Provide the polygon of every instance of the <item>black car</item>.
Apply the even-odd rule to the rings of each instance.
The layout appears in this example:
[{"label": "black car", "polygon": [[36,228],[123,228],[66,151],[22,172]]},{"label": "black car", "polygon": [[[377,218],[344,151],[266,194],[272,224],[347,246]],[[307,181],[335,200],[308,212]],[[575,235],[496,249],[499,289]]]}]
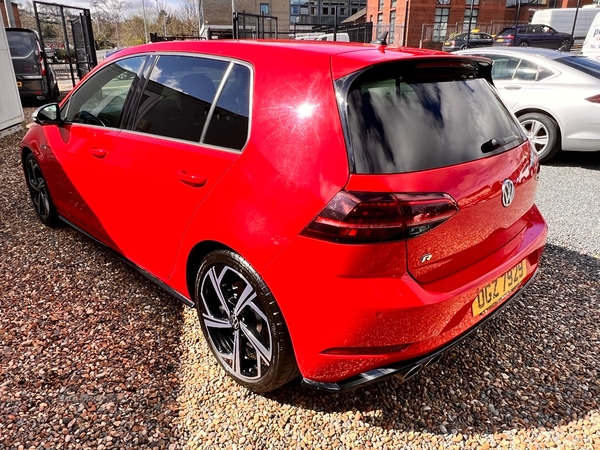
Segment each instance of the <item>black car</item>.
[{"label": "black car", "polygon": [[471,32],[467,43],[467,37],[468,33],[463,33],[450,38],[443,45],[442,50],[445,51],[450,52],[458,50],[476,47],[492,46],[494,38],[490,34],[479,32]]},{"label": "black car", "polygon": [[54,73],[47,63],[45,55],[41,48],[40,42],[36,32],[30,29],[20,28],[6,28],[6,32],[18,89],[21,100],[28,100],[45,101],[49,102],[57,100],[60,94],[58,84]]},{"label": "black car", "polygon": [[535,24],[519,26],[515,35],[515,27],[507,28],[498,33],[494,39],[493,46],[504,46],[539,47],[565,51],[569,51],[573,44],[573,38],[570,34],[559,32],[547,25]]}]

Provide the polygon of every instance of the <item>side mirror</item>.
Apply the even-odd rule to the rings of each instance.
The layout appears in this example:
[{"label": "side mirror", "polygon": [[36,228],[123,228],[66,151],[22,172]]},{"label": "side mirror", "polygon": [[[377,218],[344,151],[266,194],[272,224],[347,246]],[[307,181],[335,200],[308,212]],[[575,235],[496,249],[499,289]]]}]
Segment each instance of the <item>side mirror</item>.
[{"label": "side mirror", "polygon": [[33,113],[32,117],[35,122],[41,125],[52,124],[59,124],[63,122],[60,116],[60,111],[58,103],[50,103],[39,108]]}]

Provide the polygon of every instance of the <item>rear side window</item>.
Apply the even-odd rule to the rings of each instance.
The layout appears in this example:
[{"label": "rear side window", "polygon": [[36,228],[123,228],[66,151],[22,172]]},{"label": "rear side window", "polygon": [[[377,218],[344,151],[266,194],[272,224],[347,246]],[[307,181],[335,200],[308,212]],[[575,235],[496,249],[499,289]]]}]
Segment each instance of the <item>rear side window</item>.
[{"label": "rear side window", "polygon": [[139,104],[134,125],[134,130],[151,134],[240,150],[246,142],[248,133],[250,86],[250,70],[245,66],[227,61],[199,57],[169,55],[160,56],[151,73]]},{"label": "rear side window", "polygon": [[474,65],[466,64],[461,67],[437,67],[420,64],[412,66],[397,64],[385,64],[362,73],[353,80],[347,93],[347,130],[355,172],[368,174],[401,173],[432,169],[471,161],[507,150],[523,142],[525,138],[519,125],[497,96],[487,81],[478,77],[478,70]]}]

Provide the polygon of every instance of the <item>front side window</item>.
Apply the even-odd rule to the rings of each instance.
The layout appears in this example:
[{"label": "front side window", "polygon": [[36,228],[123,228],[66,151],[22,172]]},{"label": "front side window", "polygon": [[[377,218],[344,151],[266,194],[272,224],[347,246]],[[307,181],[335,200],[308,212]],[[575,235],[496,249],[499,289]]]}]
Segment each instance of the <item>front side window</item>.
[{"label": "front side window", "polygon": [[68,122],[110,127],[116,128],[120,126],[125,103],[134,82],[145,61],[145,55],[121,60],[111,64],[95,74],[70,96],[68,103],[61,110],[61,116]]},{"label": "front side window", "polygon": [[[523,142],[525,137],[519,125],[486,80],[478,77],[478,69],[474,64],[466,62],[461,66],[445,67],[441,64],[383,64],[362,73],[353,79],[338,80],[338,89],[348,85],[346,115],[348,134],[355,172],[368,174],[401,173],[432,169],[472,161],[505,151]],[[499,138],[503,144],[495,146],[493,139]]]},{"label": "front side window", "polygon": [[152,71],[139,103],[134,123],[134,130],[140,132],[171,138],[241,150],[247,139],[249,123],[249,112],[251,77],[249,68],[232,62],[207,58],[188,56],[162,55],[158,60]]}]

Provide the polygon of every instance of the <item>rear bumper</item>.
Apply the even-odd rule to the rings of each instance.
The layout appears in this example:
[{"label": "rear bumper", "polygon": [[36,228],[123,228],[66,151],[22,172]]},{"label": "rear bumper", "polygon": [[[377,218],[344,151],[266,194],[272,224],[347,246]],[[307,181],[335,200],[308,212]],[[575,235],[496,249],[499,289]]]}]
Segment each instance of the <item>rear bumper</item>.
[{"label": "rear bumper", "polygon": [[[466,336],[489,316],[522,290],[536,273],[547,234],[547,227],[535,205],[528,214],[528,224],[511,242],[477,262],[440,280],[424,284],[419,283],[405,272],[400,273],[400,266],[406,267],[406,251],[404,242],[371,246],[354,246],[334,244],[300,237],[269,266],[263,275],[280,306],[289,329],[300,370],[306,384],[331,391],[349,389],[382,377],[409,373],[412,367],[421,366]],[[527,264],[527,276],[516,289],[481,315],[473,317],[472,305],[481,289],[523,261]]]},{"label": "rear bumper", "polygon": [[443,346],[427,354],[417,358],[403,361],[368,371],[338,382],[319,382],[304,378],[302,382],[306,385],[321,391],[334,392],[345,392],[393,377],[397,377],[403,382],[413,377],[422,369],[431,366],[440,359],[443,354],[455,346],[459,344],[494,317],[510,303],[521,295],[523,289],[533,281],[537,271],[521,288],[490,313],[485,315],[478,323],[468,330]]}]

